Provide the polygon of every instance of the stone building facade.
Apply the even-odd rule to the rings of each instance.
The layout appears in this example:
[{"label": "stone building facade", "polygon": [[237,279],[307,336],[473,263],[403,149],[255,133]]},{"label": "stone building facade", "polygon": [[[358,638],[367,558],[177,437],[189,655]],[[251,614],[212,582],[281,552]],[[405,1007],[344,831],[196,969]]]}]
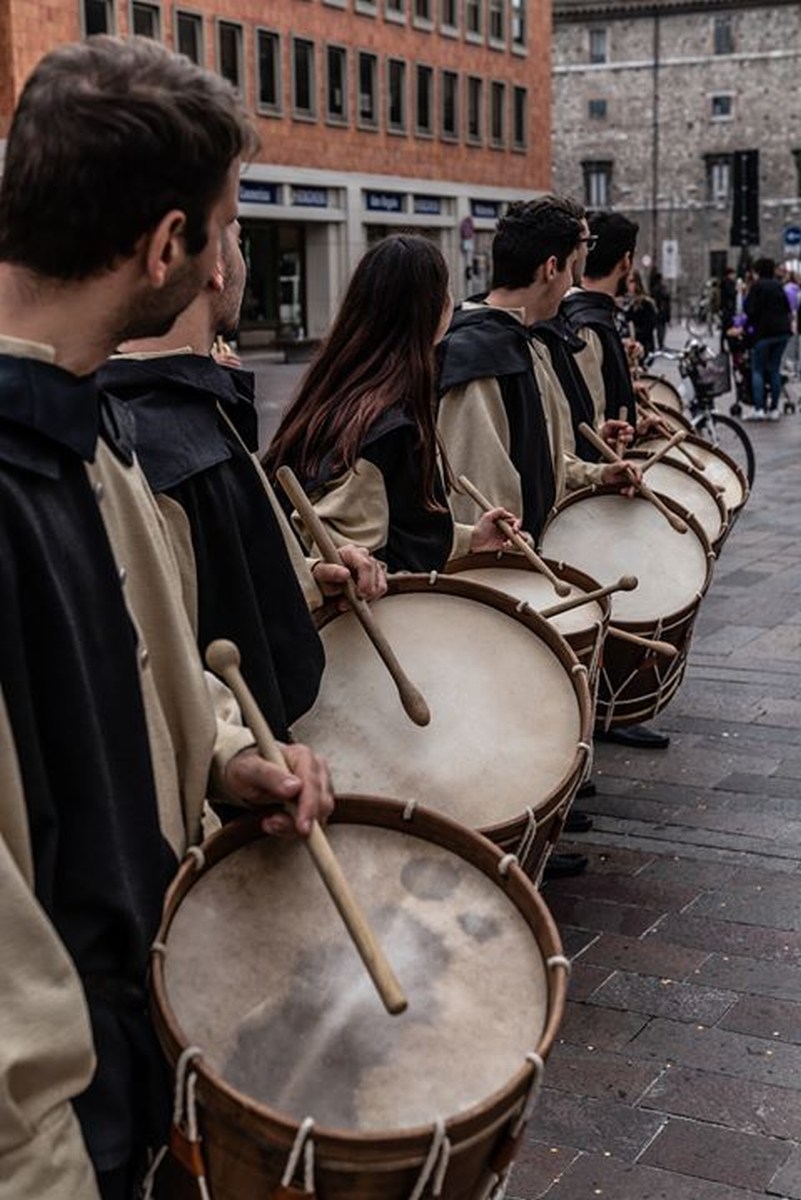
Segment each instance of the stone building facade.
[{"label": "stone building facade", "polygon": [[741,250],[729,243],[735,186],[735,156],[742,151],[759,150],[758,243],[748,246],[748,254],[764,253],[779,259],[798,256],[791,231],[801,224],[801,4],[793,0],[561,0],[554,0],[553,65],[553,186],[582,198],[591,207],[613,207],[640,222],[639,264],[663,270],[681,304],[692,302],[706,279],[739,262]]},{"label": "stone building facade", "polygon": [[457,297],[485,284],[489,246],[496,221],[510,200],[536,194],[550,183],[550,54],[551,10],[549,0],[272,0],[61,0],[0,0],[0,138],[25,78],[39,57],[54,45],[96,32],[152,36],[233,80],[259,123],[263,152],[243,173],[240,198],[244,249],[250,267],[243,322],[244,340],[316,338],[325,330],[356,261],[371,242],[393,230],[411,228],[437,241],[448,260]]}]

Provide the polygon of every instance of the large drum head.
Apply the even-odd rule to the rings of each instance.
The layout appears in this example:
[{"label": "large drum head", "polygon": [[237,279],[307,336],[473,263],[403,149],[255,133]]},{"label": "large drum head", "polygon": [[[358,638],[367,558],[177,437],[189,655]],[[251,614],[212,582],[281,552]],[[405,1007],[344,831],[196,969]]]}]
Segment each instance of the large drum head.
[{"label": "large drum head", "polygon": [[[204,1065],[244,1096],[298,1121],[312,1115],[317,1125],[361,1132],[411,1129],[462,1113],[493,1096],[525,1068],[525,1058],[555,1026],[546,963],[532,928],[544,928],[550,954],[559,952],[558,941],[535,889],[525,884],[527,912],[473,862],[469,849],[460,853],[410,832],[356,824],[333,824],[328,829],[331,844],[410,1001],[405,1014],[391,1018],[385,1012],[302,843],[263,838],[240,845],[194,882],[163,933],[163,993],[180,1043],[200,1046]],[[481,844],[496,870],[498,854],[480,838],[459,830],[461,841]]]},{"label": "large drum head", "polygon": [[677,413],[682,413],[683,403],[681,395],[677,388],[664,378],[652,375],[643,375],[636,381],[647,388],[649,400],[663,408],[672,410]]},{"label": "large drum head", "polygon": [[566,503],[554,515],[543,534],[542,549],[549,558],[574,563],[604,584],[614,583],[623,574],[635,574],[640,582],[632,592],[617,592],[612,598],[612,622],[653,624],[696,603],[707,585],[709,573],[709,548],[703,534],[691,528],[684,534],[676,532],[652,504],[638,496],[630,500],[612,489],[607,492],[586,493]]},{"label": "large drum head", "polygon": [[[693,456],[703,464],[703,476],[711,485],[723,489],[722,498],[729,512],[735,514],[742,508],[748,495],[748,487],[747,482],[740,468],[718,447],[714,447],[702,439],[693,437],[686,442]],[[647,442],[648,451],[658,449],[668,439],[658,438]],[[675,449],[669,452],[668,458],[682,461]]]},{"label": "large drum head", "polygon": [[[715,546],[726,530],[728,518],[726,506],[719,497],[713,485],[707,482],[703,474],[679,463],[663,459],[648,470],[646,477],[648,484],[654,492],[671,498],[696,518],[711,544]],[[636,454],[629,457],[639,464],[648,456]]]},{"label": "large drum head", "polygon": [[328,758],[336,790],[419,800],[472,828],[488,828],[518,816],[565,784],[575,772],[584,719],[571,651],[546,622],[530,614],[514,615],[514,602],[470,583],[441,577],[430,587],[426,577],[400,580],[393,587],[416,589],[388,594],[371,608],[408,676],[424,694],[432,714],[429,726],[420,729],[407,718],[388,673],[353,614],[338,614],[321,628],[327,663],[317,701],[309,713],[293,725],[294,735]]}]

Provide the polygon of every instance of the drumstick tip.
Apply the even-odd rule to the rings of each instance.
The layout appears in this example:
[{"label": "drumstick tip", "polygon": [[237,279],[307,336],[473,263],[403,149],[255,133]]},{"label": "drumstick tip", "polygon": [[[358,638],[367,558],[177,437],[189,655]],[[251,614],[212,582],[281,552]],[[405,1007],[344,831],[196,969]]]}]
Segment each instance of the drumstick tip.
[{"label": "drumstick tip", "polygon": [[636,589],[638,586],[638,578],[633,575],[625,575],[619,578],[617,586],[620,590],[629,591]]},{"label": "drumstick tip", "polygon": [[569,596],[571,591],[570,585],[562,581],[556,581],[553,585],[558,596],[565,597]]},{"label": "drumstick tip", "polygon": [[208,645],[205,654],[205,661],[210,670],[222,677],[227,669],[240,667],[241,660],[238,648],[232,641],[225,639],[216,639]]}]

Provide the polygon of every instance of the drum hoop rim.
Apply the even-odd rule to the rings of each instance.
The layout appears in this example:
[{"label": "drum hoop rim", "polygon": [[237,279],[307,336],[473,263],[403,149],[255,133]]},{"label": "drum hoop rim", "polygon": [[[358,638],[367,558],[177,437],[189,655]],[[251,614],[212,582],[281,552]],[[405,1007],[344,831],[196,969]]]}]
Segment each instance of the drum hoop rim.
[{"label": "drum hoop rim", "polygon": [[[688,462],[683,462],[666,455],[657,465],[664,465],[677,470],[698,482],[707,492],[715,503],[721,518],[721,525],[724,526],[728,524],[729,510],[721,495],[709,480],[705,478],[702,472],[697,470]],[[626,460],[643,461],[647,460],[650,456],[648,451],[637,446],[626,454]],[[655,487],[654,491],[663,498],[668,498]],[[711,542],[713,547],[719,535]]]},{"label": "drum hoop rim", "polygon": [[[720,447],[713,444],[691,432],[680,444],[696,448],[708,452],[713,458],[718,457],[731,469],[741,486],[743,494],[742,500],[729,511],[739,512],[746,502],[750,494],[750,488],[744,472],[737,462],[729,456],[727,452]],[[671,456],[674,451],[668,452]]]},{"label": "drum hoop rim", "polygon": [[[515,861],[502,876],[497,869],[505,853],[487,837],[419,804],[408,821],[404,817],[406,806],[400,801],[351,794],[339,796],[329,824],[354,824],[393,828],[376,817],[392,816],[400,831],[451,850],[450,841],[471,843],[486,865],[461,855],[490,879],[495,878],[533,933],[544,967],[547,1005],[545,1020],[535,1051],[544,1060],[552,1048],[562,1020],[567,996],[567,971],[547,966],[547,958],[563,957],[563,948],[557,925],[535,885]],[[260,815],[237,820],[215,832],[202,843],[203,863],[193,854],[184,859],[165,896],[162,918],[156,938],[156,947],[166,946],[171,926],[181,902],[195,882],[235,850],[267,836],[262,830]],[[328,1148],[348,1148],[356,1144],[377,1154],[382,1150],[411,1153],[416,1145],[424,1158],[431,1140],[433,1123],[421,1126],[362,1132],[327,1126],[315,1126],[315,1141]],[[502,1087],[477,1103],[445,1120],[445,1130],[460,1146],[459,1130],[469,1130],[482,1116],[516,1107],[534,1083],[535,1067],[526,1060]],[[301,1123],[237,1090],[206,1063],[201,1054],[192,1064],[203,1093],[205,1083],[227,1103],[236,1103],[245,1113],[282,1131],[287,1148],[292,1145]],[[168,998],[165,975],[165,952],[151,951],[150,1004],[158,1037],[170,1065],[174,1065],[165,1040],[180,1051],[190,1045]],[[540,936],[549,938],[551,954],[543,952]],[[424,836],[434,828],[439,837]],[[492,876],[491,863],[496,867],[496,876]],[[530,909],[522,908],[524,898]]]}]

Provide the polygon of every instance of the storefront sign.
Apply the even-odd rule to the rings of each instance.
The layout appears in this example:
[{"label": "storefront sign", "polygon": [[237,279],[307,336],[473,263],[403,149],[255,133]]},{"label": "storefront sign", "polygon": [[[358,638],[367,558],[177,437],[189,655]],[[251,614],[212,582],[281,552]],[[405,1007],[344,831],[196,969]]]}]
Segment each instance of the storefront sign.
[{"label": "storefront sign", "polygon": [[366,191],[366,206],[369,211],[391,213],[399,213],[403,211],[404,194],[392,192]]},{"label": "storefront sign", "polygon": [[440,215],[441,211],[442,203],[440,198],[430,196],[414,195],[414,213],[422,215]]},{"label": "storefront sign", "polygon": [[292,204],[298,206],[322,208],[328,207],[328,189],[323,187],[294,186],[292,190]]},{"label": "storefront sign", "polygon": [[258,180],[240,180],[239,197],[241,203],[253,203],[269,205],[276,205],[280,203],[279,194],[279,186],[275,184]]},{"label": "storefront sign", "polygon": [[471,213],[474,218],[495,220],[500,216],[501,203],[499,202],[480,200],[471,200]]}]

